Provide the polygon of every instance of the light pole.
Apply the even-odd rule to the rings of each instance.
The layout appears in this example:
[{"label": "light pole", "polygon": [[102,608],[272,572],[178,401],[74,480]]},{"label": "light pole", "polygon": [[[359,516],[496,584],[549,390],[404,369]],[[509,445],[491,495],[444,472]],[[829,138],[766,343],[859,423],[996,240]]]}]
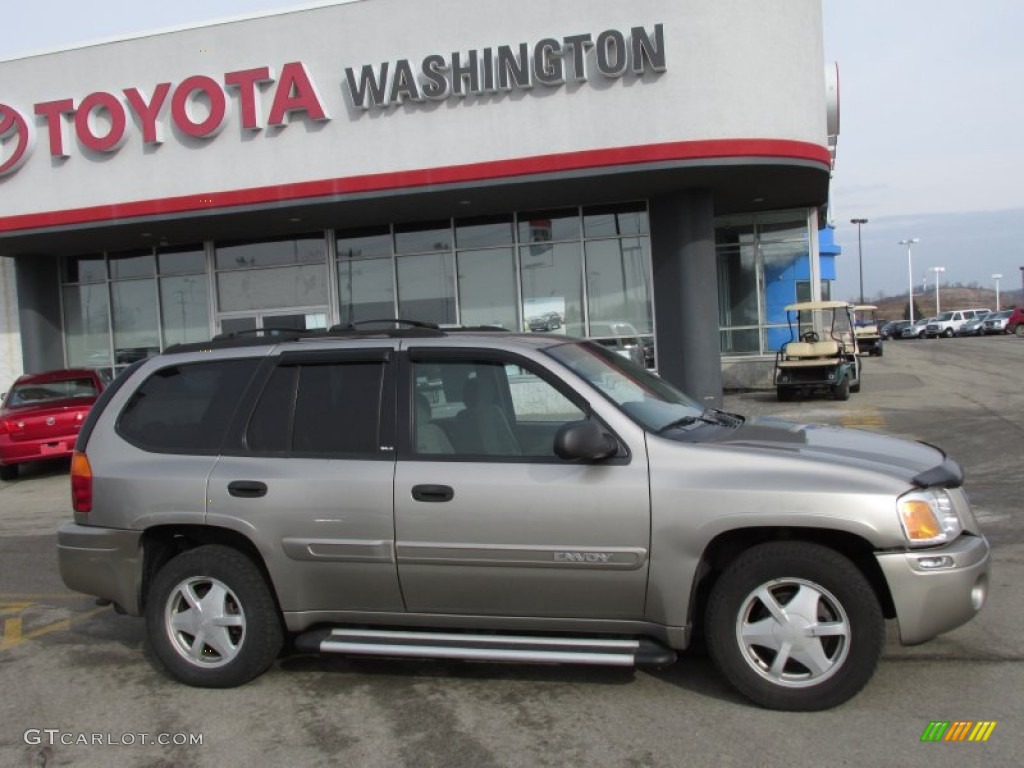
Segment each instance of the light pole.
[{"label": "light pole", "polygon": [[937,315],[941,312],[940,306],[939,285],[940,277],[940,273],[945,272],[945,267],[940,266],[929,268],[929,271],[935,272],[935,283],[936,305],[935,314]]},{"label": "light pole", "polygon": [[908,288],[909,292],[908,297],[909,315],[909,319],[912,325],[914,323],[913,292],[912,250],[912,245],[919,242],[919,238],[911,238],[899,241],[899,244],[906,245],[907,250],[908,268]]},{"label": "light pole", "polygon": [[850,223],[857,225],[858,239],[858,255],[860,286],[860,304],[865,304],[864,293],[863,268],[862,255],[861,225],[868,223],[868,219],[864,218],[852,218]]},{"label": "light pole", "polygon": [[998,312],[1000,311],[1000,281],[1003,276],[1000,272],[992,275],[992,278],[995,282],[996,300],[996,304],[995,311]]}]

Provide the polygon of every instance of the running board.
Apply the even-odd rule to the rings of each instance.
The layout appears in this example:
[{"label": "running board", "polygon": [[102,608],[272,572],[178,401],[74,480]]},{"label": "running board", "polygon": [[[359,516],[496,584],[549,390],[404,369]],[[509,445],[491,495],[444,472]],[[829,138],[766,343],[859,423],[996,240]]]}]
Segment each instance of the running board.
[{"label": "running board", "polygon": [[333,653],[377,656],[472,660],[477,661],[578,664],[622,666],[665,666],[677,660],[674,651],[648,638],[618,639],[429,632],[417,631],[335,628],[326,628],[306,632],[295,639],[296,650],[308,653]]}]

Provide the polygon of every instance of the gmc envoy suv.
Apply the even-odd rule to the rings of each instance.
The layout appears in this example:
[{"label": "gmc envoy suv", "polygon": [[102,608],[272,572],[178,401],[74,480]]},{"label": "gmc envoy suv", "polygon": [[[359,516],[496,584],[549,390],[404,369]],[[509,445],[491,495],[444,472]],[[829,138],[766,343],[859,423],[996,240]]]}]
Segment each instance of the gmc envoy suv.
[{"label": "gmc envoy suv", "polygon": [[72,463],[74,522],[59,529],[59,566],[66,585],[145,621],[153,655],[172,677],[188,685],[229,688],[267,671],[288,642],[297,652],[567,664],[668,665],[699,637],[724,677],[755,703],[775,709],[814,710],[836,706],[858,692],[872,675],[884,645],[886,618],[895,621],[903,644],[917,644],[969,621],[985,602],[991,553],[964,494],[960,467],[935,447],[854,430],[754,419],[705,408],[647,370],[600,344],[547,334],[522,334],[391,321],[385,330],[348,329],[220,339],[177,347],[133,365],[106,389],[82,428]]}]

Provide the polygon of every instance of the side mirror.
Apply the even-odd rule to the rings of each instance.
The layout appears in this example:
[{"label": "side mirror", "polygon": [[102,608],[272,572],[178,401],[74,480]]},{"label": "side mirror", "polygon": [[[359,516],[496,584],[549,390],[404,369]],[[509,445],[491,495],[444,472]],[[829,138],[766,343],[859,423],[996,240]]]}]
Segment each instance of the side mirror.
[{"label": "side mirror", "polygon": [[557,432],[554,439],[554,452],[560,458],[568,460],[585,460],[594,461],[614,456],[618,451],[618,442],[593,419],[565,424]]}]

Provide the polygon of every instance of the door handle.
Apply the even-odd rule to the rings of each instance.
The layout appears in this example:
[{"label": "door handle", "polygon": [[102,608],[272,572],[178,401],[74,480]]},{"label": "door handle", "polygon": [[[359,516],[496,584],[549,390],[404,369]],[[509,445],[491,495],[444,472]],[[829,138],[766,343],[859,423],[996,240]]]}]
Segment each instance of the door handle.
[{"label": "door handle", "polygon": [[260,481],[253,481],[239,480],[228,483],[228,491],[231,496],[242,498],[256,498],[265,496],[268,489],[266,484]]},{"label": "door handle", "polygon": [[426,502],[446,502],[451,500],[454,496],[454,490],[450,486],[444,485],[417,485],[412,487],[412,497],[416,500]]}]

